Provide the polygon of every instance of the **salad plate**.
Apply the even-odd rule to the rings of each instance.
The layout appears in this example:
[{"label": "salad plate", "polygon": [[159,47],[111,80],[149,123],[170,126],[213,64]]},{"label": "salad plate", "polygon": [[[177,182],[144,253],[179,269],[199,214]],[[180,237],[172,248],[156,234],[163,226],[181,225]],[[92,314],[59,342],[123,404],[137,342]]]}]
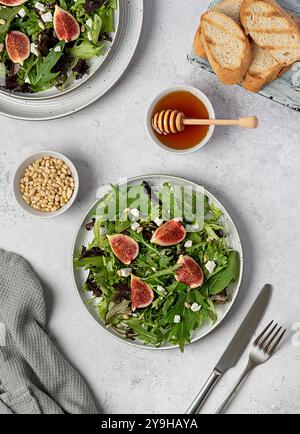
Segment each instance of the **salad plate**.
[{"label": "salad plate", "polygon": [[[45,3],[37,2],[33,0],[27,0],[26,2],[14,7],[0,9],[0,15],[7,14],[7,10],[15,15],[8,29],[6,24],[7,33],[0,31],[1,40],[12,31],[18,29],[22,30],[22,37],[29,40],[30,46],[30,53],[28,52],[22,66],[14,63],[9,59],[8,48],[0,53],[0,92],[5,93],[15,98],[30,99],[44,99],[57,97],[80,86],[94,74],[101,67],[114,43],[118,29],[119,19],[119,0],[108,0],[103,3],[99,1],[92,2],[88,0],[65,0],[63,4],[64,9],[59,7],[60,3],[55,0]],[[68,42],[60,41],[55,33],[56,8],[62,13],[66,12],[74,17],[80,29],[76,40]],[[36,77],[43,64],[44,71],[40,79]],[[47,64],[50,65],[52,74],[48,76]],[[6,70],[6,77],[2,75],[4,65]]]},{"label": "salad plate", "polygon": [[[114,186],[103,188],[98,198],[85,214],[77,230],[72,250],[72,265],[75,289],[86,310],[102,329],[122,342],[141,348],[157,350],[180,347],[182,352],[185,345],[199,340],[214,330],[223,320],[230,310],[239,292],[243,271],[243,251],[237,230],[229,214],[219,201],[209,192],[195,183],[185,179],[166,175],[148,175],[131,179]],[[186,216],[175,218],[169,208],[167,217],[161,207],[163,201],[161,191],[179,191],[192,191],[203,198],[203,215],[193,220]],[[125,187],[129,191],[134,191],[140,199],[156,189],[155,200],[150,201],[160,217],[147,216],[135,202],[130,202],[130,208],[118,208],[120,215],[133,212],[139,214],[138,218],[130,216],[115,222],[104,223],[103,212],[109,208],[115,194],[120,198]],[[171,221],[186,228],[186,236],[171,247],[161,247],[167,245],[153,240],[158,230]],[[130,239],[132,244],[139,246],[139,251],[131,257],[132,263],[121,260],[110,241],[115,233]],[[180,274],[182,259],[196,261],[202,270],[202,278],[195,285],[185,280]],[[150,295],[148,302],[139,305],[133,296],[133,286],[137,283],[145,286]]]},{"label": "salad plate", "polygon": [[117,28],[113,41],[110,47],[102,58],[98,58],[92,61],[89,74],[81,80],[75,81],[68,91],[57,93],[51,89],[50,94],[27,97],[24,94],[12,96],[12,94],[5,91],[0,92],[0,114],[14,118],[26,120],[46,120],[60,118],[71,114],[83,109],[93,103],[111,89],[119,80],[127,68],[135,52],[141,34],[143,19],[143,0],[118,0],[118,9],[115,16]]}]

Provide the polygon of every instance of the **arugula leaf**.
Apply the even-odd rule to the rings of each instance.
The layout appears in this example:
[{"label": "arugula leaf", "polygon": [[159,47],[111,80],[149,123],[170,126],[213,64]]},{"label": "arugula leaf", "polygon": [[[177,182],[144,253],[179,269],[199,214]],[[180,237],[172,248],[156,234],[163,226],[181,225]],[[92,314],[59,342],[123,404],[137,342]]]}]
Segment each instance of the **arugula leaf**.
[{"label": "arugula leaf", "polygon": [[69,51],[72,57],[79,58],[79,59],[88,60],[96,56],[99,57],[103,52],[104,45],[102,43],[99,47],[94,45],[90,42],[86,40],[85,40],[80,43],[76,43]]},{"label": "arugula leaf", "polygon": [[46,57],[40,57],[34,66],[30,71],[28,75],[32,89],[36,92],[41,91],[48,89],[52,85],[54,80],[61,73],[59,72],[55,73],[51,72],[53,67],[56,65],[63,53],[64,45],[65,45],[63,41],[56,45],[61,47],[61,51],[54,51],[54,49],[51,50]]},{"label": "arugula leaf", "polygon": [[11,7],[7,8],[1,7],[0,10],[0,19],[4,19],[5,23],[0,25],[0,42],[3,42],[5,39],[6,33],[9,31],[11,23],[17,14],[21,7],[22,6],[19,6],[15,7]]},{"label": "arugula leaf", "polygon": [[235,251],[231,251],[229,254],[227,267],[220,271],[209,279],[206,284],[206,288],[207,288],[210,295],[215,295],[223,291],[232,282],[237,280],[239,275],[239,268],[240,262],[238,253]]}]

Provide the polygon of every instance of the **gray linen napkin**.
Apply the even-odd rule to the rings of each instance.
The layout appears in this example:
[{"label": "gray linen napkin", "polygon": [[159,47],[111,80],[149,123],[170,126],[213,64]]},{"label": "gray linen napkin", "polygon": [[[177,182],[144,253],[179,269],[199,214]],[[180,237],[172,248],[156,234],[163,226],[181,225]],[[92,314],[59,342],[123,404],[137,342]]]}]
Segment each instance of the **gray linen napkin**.
[{"label": "gray linen napkin", "polygon": [[46,311],[43,290],[40,282],[27,261],[18,255],[0,250],[0,413],[11,413],[58,414],[62,413],[81,414],[94,414],[98,413],[88,388],[80,376],[59,352],[45,332],[46,320]]}]

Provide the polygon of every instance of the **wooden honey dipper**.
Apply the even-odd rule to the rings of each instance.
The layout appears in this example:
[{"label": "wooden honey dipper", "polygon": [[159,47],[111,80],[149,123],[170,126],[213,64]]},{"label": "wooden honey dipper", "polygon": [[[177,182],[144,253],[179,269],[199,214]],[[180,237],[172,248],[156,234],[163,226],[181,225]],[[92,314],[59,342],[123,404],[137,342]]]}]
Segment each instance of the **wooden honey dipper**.
[{"label": "wooden honey dipper", "polygon": [[258,118],[254,116],[248,117],[243,117],[239,119],[231,119],[227,120],[215,119],[187,119],[184,113],[176,110],[172,110],[168,110],[160,111],[154,115],[152,121],[152,125],[154,129],[157,133],[166,135],[169,134],[173,134],[184,131],[186,125],[209,125],[237,125],[241,127],[250,128],[257,128],[258,124]]}]

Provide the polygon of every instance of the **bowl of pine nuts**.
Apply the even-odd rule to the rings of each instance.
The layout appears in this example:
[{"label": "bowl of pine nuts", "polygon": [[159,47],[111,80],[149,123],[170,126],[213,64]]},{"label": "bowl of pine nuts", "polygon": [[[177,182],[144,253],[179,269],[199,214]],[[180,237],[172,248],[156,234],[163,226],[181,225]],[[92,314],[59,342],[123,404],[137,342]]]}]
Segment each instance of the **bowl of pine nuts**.
[{"label": "bowl of pine nuts", "polygon": [[32,154],[25,159],[19,166],[16,171],[13,182],[13,191],[16,201],[23,210],[34,216],[45,218],[52,218],[62,214],[70,208],[76,199],[79,188],[79,179],[77,171],[72,162],[65,156],[57,152],[51,151],[45,151]]}]

